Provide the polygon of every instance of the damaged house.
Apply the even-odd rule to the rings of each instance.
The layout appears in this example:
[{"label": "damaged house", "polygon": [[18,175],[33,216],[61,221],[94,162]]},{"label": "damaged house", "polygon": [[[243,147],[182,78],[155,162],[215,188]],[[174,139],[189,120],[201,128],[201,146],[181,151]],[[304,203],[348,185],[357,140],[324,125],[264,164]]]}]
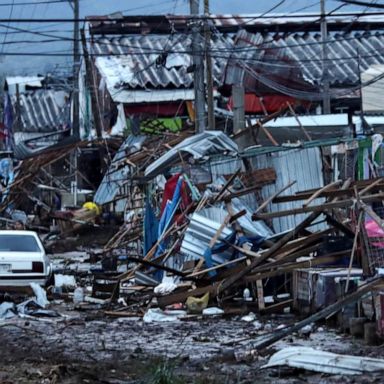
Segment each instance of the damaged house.
[{"label": "damaged house", "polygon": [[[46,373],[49,382],[69,382],[72,370],[75,382],[208,382],[359,382],[380,381],[384,363],[381,344],[384,338],[384,117],[380,102],[384,84],[384,19],[382,15],[327,15],[328,37],[325,48],[321,36],[318,16],[291,15],[269,15],[135,16],[88,17],[82,34],[83,52],[77,85],[71,92],[48,85],[43,78],[6,78],[12,109],[16,160],[0,159],[0,183],[8,177],[0,202],[0,228],[16,224],[37,232],[51,257],[53,274],[48,286],[8,287],[0,305],[4,341],[4,366],[15,359],[31,362],[31,351],[37,351],[37,360],[53,355],[45,372],[39,364],[23,371],[40,382]],[[197,26],[200,30],[201,53],[213,65],[213,104],[207,96],[205,112],[214,112],[214,127],[209,113],[204,130],[197,123],[194,76],[197,71],[191,43]],[[7,240],[0,242],[0,283],[20,282],[27,267],[13,267]],[[10,301],[11,288],[29,289],[29,293]],[[74,105],[79,95],[80,138],[77,132]],[[29,263],[35,272],[44,267],[38,260]],[[141,371],[156,372],[154,380]],[[360,375],[360,379],[348,379],[345,375]]]},{"label": "damaged house", "polygon": [[[234,131],[232,118],[234,107],[232,87],[242,86],[244,94],[244,107],[246,116],[263,116],[277,112],[288,117],[285,121],[273,123],[273,142],[308,138],[300,128],[300,124],[317,138],[321,138],[317,131],[323,130],[326,137],[352,136],[351,125],[360,123],[352,120],[353,112],[360,110],[360,73],[375,65],[383,64],[384,58],[379,52],[384,40],[381,30],[384,21],[378,16],[365,16],[353,21],[341,14],[327,18],[328,33],[326,66],[321,59],[324,55],[319,20],[315,17],[297,17],[257,19],[250,16],[213,16],[207,20],[211,32],[210,49],[212,63],[216,121],[216,128],[229,133]],[[189,126],[194,119],[193,67],[191,46],[192,40],[192,26],[188,17],[171,15],[167,16],[124,16],[104,19],[88,17],[87,49],[92,55],[92,68],[98,89],[97,96],[103,130],[113,134],[125,132],[159,132],[165,129],[174,132]],[[331,112],[340,116],[325,118],[315,117],[298,124],[296,115],[315,115],[321,108],[323,97],[323,86],[325,81],[330,85]],[[271,137],[261,130],[255,143],[271,144]],[[85,91],[82,98],[84,107],[90,104]],[[278,131],[275,127],[280,128],[283,138],[278,138]],[[285,126],[289,127],[292,135],[286,132]],[[204,44],[200,42],[204,53]]]},{"label": "damaged house", "polygon": [[70,133],[71,124],[70,107],[70,94],[68,90],[68,85],[63,81],[41,76],[32,77],[14,76],[16,77],[6,77],[4,89],[9,95],[12,103],[13,123],[12,127],[14,146],[14,154],[17,159],[22,159],[28,157],[50,145],[57,143]]}]

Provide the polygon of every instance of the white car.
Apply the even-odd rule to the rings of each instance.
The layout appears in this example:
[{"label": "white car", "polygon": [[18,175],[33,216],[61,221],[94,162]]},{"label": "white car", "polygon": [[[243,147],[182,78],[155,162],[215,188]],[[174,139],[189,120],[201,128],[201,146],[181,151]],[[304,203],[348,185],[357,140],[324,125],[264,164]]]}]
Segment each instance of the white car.
[{"label": "white car", "polygon": [[29,286],[32,281],[40,285],[45,285],[51,275],[52,269],[50,261],[46,254],[43,246],[37,234],[33,231],[19,230],[0,230],[0,286]]}]

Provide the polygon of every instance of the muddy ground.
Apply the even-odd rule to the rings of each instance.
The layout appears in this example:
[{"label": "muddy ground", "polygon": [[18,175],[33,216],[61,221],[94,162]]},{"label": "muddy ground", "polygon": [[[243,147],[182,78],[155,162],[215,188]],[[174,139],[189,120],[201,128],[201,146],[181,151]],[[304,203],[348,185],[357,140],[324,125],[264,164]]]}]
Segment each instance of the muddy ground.
[{"label": "muddy ground", "polygon": [[291,314],[247,323],[237,317],[229,319],[216,318],[166,323],[144,323],[142,319],[136,318],[109,319],[99,310],[89,307],[80,311],[76,310],[72,304],[61,303],[50,305],[64,316],[59,318],[23,318],[17,317],[0,322],[0,383],[159,383],[163,384],[174,383],[307,383],[383,383],[382,375],[350,376],[332,376],[286,368],[260,370],[261,366],[267,362],[271,353],[285,346],[304,345],[339,353],[379,357],[384,357],[384,346],[366,347],[361,340],[337,332],[324,326],[316,326],[309,336],[296,334],[278,343],[261,355],[251,353],[253,341],[263,333],[272,331],[282,324],[288,324],[294,320]]},{"label": "muddy ground", "polygon": [[[331,376],[289,368],[260,369],[274,352],[287,346],[308,346],[338,353],[384,358],[384,346],[366,347],[363,341],[341,333],[323,324],[317,324],[309,335],[295,334],[275,344],[261,354],[253,353],[253,344],[257,338],[282,326],[291,324],[298,319],[292,314],[272,315],[247,322],[241,320],[241,316],[227,318],[215,317],[165,323],[145,323],[142,318],[109,318],[104,314],[104,310],[99,304],[86,304],[75,307],[73,302],[51,301],[49,308],[61,315],[53,318],[17,317],[0,321],[0,384],[21,383],[25,384],[40,383],[44,384],[59,383],[69,384],[90,383],[200,384],[261,383],[383,383],[382,375],[348,376]],[[81,274],[91,268],[85,251],[53,255],[54,269],[70,271]]]}]

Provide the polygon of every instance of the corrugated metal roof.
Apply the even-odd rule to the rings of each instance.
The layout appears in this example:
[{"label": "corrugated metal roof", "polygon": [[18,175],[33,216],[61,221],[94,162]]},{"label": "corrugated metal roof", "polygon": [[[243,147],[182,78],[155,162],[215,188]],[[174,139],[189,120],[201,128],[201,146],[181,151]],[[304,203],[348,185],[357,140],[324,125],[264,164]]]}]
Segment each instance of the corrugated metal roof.
[{"label": "corrugated metal roof", "polygon": [[[96,65],[102,74],[113,81],[116,89],[126,86],[130,88],[141,89],[156,87],[167,88],[193,88],[193,72],[188,72],[188,68],[192,65],[190,52],[191,38],[190,34],[181,34],[173,37],[167,36],[137,36],[103,37],[96,39],[93,45],[94,54],[109,55],[96,58]],[[213,60],[213,72],[216,85],[221,84],[221,80],[227,61],[225,58]],[[213,39],[215,50],[225,50],[228,45],[233,46],[232,37],[228,36],[223,39]],[[167,49],[171,52],[178,52],[175,54],[170,53],[166,56],[162,56]]]},{"label": "corrugated metal roof", "polygon": [[94,197],[94,202],[101,205],[111,202],[129,178],[132,166],[126,164],[124,167],[118,168],[119,163],[128,153],[132,153],[140,150],[147,136],[139,135],[140,136],[129,135],[117,152],[114,157],[111,165],[105,174]]},{"label": "corrugated metal roof", "polygon": [[[173,37],[155,35],[139,36],[101,37],[95,40],[93,46],[95,54],[108,55],[97,58],[96,64],[103,74],[113,82],[116,91],[123,88],[135,89],[158,88],[193,88],[193,72],[189,72],[191,38],[190,34],[180,34]],[[221,39],[216,36],[212,38],[213,69],[214,81],[217,87],[225,82],[231,84],[236,81],[237,77],[224,77],[228,60],[235,51],[236,57],[251,67],[266,73],[271,70],[285,72],[294,69],[300,71],[304,79],[314,84],[320,83],[322,76],[321,50],[322,50],[321,36],[319,32],[300,32],[293,34],[280,33],[252,34],[243,30],[236,35],[224,34]],[[329,79],[332,85],[352,85],[359,83],[359,67],[363,71],[376,64],[384,64],[384,31],[353,31],[348,33],[330,32],[327,46],[329,59],[328,64]],[[167,49],[178,54],[181,62],[172,64],[165,54],[163,64],[159,63]],[[265,53],[271,51],[285,57],[280,60],[267,57],[263,60]],[[240,48],[235,42],[243,41]],[[289,58],[288,64],[285,58]]]},{"label": "corrugated metal roof", "polygon": [[[327,43],[328,57],[328,70],[330,82],[334,84],[357,84],[359,81],[359,76],[360,70],[364,70],[374,64],[384,63],[384,33],[380,31],[365,32],[363,31],[355,31],[350,33],[330,32]],[[322,65],[321,54],[322,46],[320,33],[300,33],[285,38],[281,36],[275,38],[271,46],[283,48],[286,55],[297,59],[305,77],[315,82],[319,83],[322,76]]]},{"label": "corrugated metal roof", "polygon": [[[43,90],[39,90],[32,93],[24,93],[19,95],[20,101],[21,129],[24,132],[50,132],[64,129],[69,126],[70,119],[69,96],[65,91]],[[13,96],[12,101],[15,112],[17,108],[17,97]]]}]

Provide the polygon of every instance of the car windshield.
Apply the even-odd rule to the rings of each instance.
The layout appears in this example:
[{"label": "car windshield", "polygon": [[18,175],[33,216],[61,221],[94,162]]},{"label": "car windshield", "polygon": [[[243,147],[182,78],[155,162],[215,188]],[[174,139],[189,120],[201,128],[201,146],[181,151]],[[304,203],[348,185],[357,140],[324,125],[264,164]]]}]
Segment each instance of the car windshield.
[{"label": "car windshield", "polygon": [[28,235],[12,235],[0,234],[0,252],[40,252],[41,250],[34,236]]}]

